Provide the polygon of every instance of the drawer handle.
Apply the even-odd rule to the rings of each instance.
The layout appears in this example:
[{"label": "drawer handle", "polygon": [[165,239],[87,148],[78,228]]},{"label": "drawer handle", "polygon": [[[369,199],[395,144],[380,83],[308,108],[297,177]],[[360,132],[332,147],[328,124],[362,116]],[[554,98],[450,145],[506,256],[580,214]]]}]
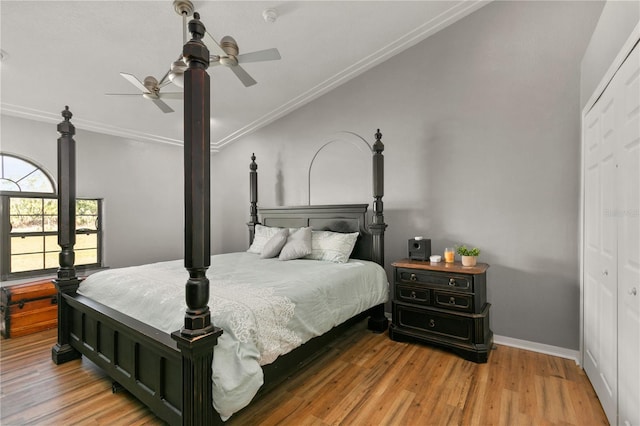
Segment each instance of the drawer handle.
[{"label": "drawer handle", "polygon": [[430,328],[434,328],[435,326],[435,321],[434,319],[430,319],[428,324]]},{"label": "drawer handle", "polygon": [[450,278],[449,281],[449,285],[451,286],[455,286],[456,284],[456,282],[454,278]]},{"label": "drawer handle", "polygon": [[413,281],[417,281],[417,277],[413,272],[410,276],[410,280]]},{"label": "drawer handle", "polygon": [[456,302],[455,297],[450,297],[449,302],[450,305],[455,305]]},{"label": "drawer handle", "polygon": [[413,299],[416,299],[417,297],[416,293],[414,292],[416,291],[412,291],[411,294],[411,296],[409,296]]}]

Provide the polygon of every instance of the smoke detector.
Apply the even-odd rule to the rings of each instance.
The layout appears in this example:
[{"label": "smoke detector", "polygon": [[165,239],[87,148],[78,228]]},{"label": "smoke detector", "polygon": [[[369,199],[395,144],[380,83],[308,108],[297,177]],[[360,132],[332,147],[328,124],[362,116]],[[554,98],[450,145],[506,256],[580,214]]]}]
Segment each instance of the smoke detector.
[{"label": "smoke detector", "polygon": [[276,9],[272,8],[268,8],[263,11],[262,15],[265,22],[269,23],[273,23],[277,20],[278,16],[278,13]]}]

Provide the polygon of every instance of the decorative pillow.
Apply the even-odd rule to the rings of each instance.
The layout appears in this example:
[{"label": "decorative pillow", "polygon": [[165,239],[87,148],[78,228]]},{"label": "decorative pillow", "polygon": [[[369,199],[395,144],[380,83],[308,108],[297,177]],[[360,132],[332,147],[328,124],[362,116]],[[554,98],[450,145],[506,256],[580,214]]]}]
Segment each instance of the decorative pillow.
[{"label": "decorative pillow", "polygon": [[281,250],[287,241],[289,234],[289,230],[285,228],[283,229],[279,229],[269,240],[264,246],[260,257],[264,259],[271,258],[278,256]]},{"label": "decorative pillow", "polygon": [[359,232],[349,233],[340,233],[328,231],[312,231],[312,253],[306,256],[305,259],[324,260],[339,263],[343,263],[347,262],[358,238]]},{"label": "decorative pillow", "polygon": [[279,256],[279,260],[289,260],[301,258],[312,253],[312,245],[311,241],[312,235],[311,227],[303,227],[290,234],[285,245],[282,249]]},{"label": "decorative pillow", "polygon": [[250,253],[261,254],[263,250],[265,245],[278,231],[282,229],[277,227],[269,227],[258,224],[255,227],[254,239],[253,242],[247,251]]}]

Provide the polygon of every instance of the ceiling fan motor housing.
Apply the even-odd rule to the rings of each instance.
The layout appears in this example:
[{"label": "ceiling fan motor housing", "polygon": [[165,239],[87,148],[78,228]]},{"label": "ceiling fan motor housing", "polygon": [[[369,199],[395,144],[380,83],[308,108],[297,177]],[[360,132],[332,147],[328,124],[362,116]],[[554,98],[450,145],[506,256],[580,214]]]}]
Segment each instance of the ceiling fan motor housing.
[{"label": "ceiling fan motor housing", "polygon": [[144,86],[150,91],[148,92],[152,92],[157,89],[158,83],[158,82],[156,78],[152,76],[146,76],[144,80]]},{"label": "ceiling fan motor housing", "polygon": [[239,49],[236,41],[230,36],[224,36],[220,41],[220,46],[228,55],[233,56],[237,56],[239,52]]},{"label": "ceiling fan motor housing", "polygon": [[238,65],[237,55],[239,54],[239,49],[237,44],[235,40],[230,36],[224,36],[220,41],[220,46],[228,56],[222,56],[218,59],[221,65],[229,66],[233,66]]}]

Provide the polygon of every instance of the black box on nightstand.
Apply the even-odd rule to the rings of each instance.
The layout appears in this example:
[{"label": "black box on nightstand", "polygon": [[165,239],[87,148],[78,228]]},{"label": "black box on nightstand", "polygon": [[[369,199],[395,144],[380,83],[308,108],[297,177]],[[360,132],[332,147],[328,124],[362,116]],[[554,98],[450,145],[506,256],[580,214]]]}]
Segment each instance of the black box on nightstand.
[{"label": "black box on nightstand", "polygon": [[431,240],[420,237],[416,237],[408,240],[408,255],[409,259],[414,260],[420,260],[427,261],[431,255]]}]

